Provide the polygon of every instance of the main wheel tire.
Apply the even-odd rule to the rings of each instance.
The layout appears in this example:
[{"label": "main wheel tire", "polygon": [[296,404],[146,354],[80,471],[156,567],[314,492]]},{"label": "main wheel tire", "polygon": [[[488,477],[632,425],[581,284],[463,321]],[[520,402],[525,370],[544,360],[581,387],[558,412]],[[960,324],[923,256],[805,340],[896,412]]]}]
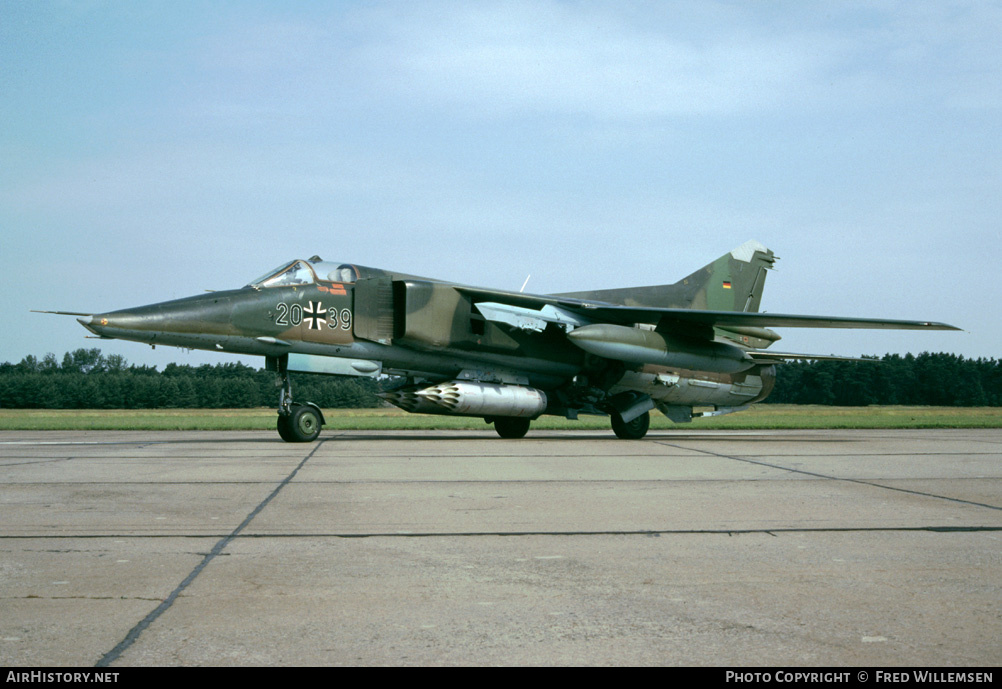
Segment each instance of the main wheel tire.
[{"label": "main wheel tire", "polygon": [[295,407],[289,416],[279,416],[278,429],[280,436],[288,442],[312,442],[319,436],[322,424],[319,412],[311,406],[302,405]]},{"label": "main wheel tire", "polygon": [[624,422],[618,413],[613,413],[611,417],[611,424],[614,432],[618,438],[631,440],[642,439],[646,434],[649,428],[650,422],[650,412],[646,412],[629,422]]},{"label": "main wheel tire", "polygon": [[295,442],[295,439],[292,434],[291,423],[291,415],[286,415],[278,414],[277,429],[280,436],[285,442]]},{"label": "main wheel tire", "polygon": [[529,419],[512,417],[499,417],[494,420],[495,430],[501,438],[512,439],[518,439],[524,437],[528,431],[531,423]]}]

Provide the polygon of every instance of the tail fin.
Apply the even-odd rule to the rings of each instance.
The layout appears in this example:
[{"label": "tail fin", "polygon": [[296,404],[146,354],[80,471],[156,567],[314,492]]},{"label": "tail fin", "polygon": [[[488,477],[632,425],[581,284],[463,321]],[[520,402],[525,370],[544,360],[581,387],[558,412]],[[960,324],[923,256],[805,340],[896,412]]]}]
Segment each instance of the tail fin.
[{"label": "tail fin", "polygon": [[755,312],[759,311],[767,270],[772,267],[776,259],[773,252],[752,239],[674,284],[581,292],[557,295],[585,299],[589,299],[631,306],[642,306],[668,308],[684,308],[706,310]]},{"label": "tail fin", "polygon": [[759,242],[750,240],[685,278],[672,287],[682,286],[691,290],[686,308],[729,311],[759,312],[767,271],[774,265],[776,258],[773,253]]}]

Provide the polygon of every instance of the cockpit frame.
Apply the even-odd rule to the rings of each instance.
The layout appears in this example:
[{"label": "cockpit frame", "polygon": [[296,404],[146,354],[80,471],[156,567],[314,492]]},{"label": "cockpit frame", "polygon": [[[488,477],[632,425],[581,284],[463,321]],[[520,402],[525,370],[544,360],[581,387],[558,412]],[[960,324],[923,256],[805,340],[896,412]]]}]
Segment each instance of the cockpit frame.
[{"label": "cockpit frame", "polygon": [[359,277],[359,270],[351,264],[312,260],[297,259],[285,263],[249,283],[248,287],[259,290],[269,288],[306,285],[321,282],[354,283]]}]

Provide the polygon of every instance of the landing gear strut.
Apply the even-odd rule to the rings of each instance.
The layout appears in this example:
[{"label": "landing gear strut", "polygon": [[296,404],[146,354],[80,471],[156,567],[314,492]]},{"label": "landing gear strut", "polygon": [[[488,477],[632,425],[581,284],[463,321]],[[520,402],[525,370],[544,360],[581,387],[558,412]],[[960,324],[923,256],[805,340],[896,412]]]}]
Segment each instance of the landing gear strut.
[{"label": "landing gear strut", "polygon": [[312,442],[318,437],[325,420],[319,407],[311,403],[297,403],[292,400],[291,382],[286,365],[286,360],[283,356],[279,361],[279,371],[281,375],[281,390],[279,398],[277,429],[281,438],[287,442]]}]

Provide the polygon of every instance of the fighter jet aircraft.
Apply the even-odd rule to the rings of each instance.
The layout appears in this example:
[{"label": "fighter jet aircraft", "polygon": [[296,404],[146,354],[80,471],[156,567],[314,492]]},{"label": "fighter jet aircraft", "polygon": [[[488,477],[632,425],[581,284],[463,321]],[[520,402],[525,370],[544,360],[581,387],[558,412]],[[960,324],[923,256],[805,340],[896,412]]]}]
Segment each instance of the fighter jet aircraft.
[{"label": "fighter jet aircraft", "polygon": [[775,383],[775,365],[791,359],[848,358],[766,351],[780,336],[769,327],[869,328],[931,330],[958,330],[952,325],[930,322],[759,313],[766,274],[777,258],[762,244],[751,240],[674,284],[547,295],[485,289],[321,259],[291,260],[241,288],[101,314],[68,313],[99,337],[266,357],[266,367],[281,375],[277,428],[280,436],[291,443],[315,441],[326,421],[316,404],[293,401],[289,372],[353,376],[396,376],[400,382],[381,396],[407,412],[483,417],[502,438],[522,438],[539,415],[548,414],[574,419],[580,414],[607,414],[619,439],[642,439],[648,430],[651,410],[657,409],[675,422],[738,411],[766,398]]}]

